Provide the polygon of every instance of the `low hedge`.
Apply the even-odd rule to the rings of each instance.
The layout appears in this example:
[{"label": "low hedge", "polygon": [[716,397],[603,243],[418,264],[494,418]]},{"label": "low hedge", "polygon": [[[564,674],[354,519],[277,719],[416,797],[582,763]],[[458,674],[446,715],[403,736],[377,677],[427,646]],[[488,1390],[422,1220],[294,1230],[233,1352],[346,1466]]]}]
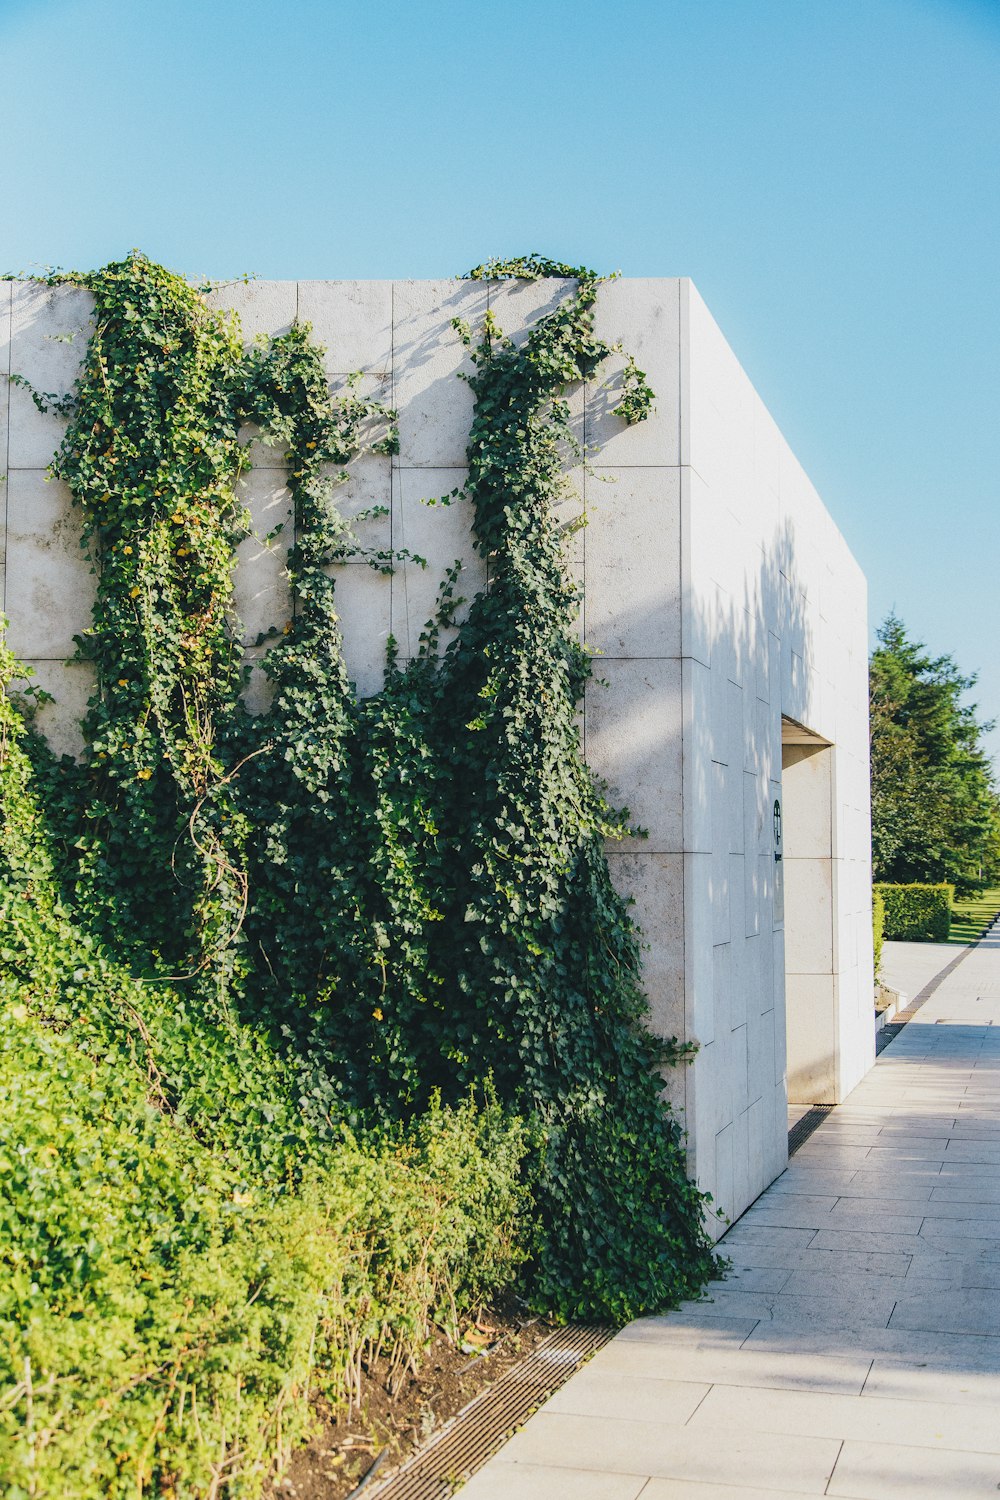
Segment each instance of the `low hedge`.
[{"label": "low hedge", "polygon": [[874,977],[877,982],[880,976],[882,952],[885,934],[885,902],[883,896],[878,888],[873,888],[872,907],[873,935]]},{"label": "low hedge", "polygon": [[882,899],[884,914],[884,937],[891,940],[932,941],[948,941],[954,888],[948,884],[877,884],[873,892]]}]

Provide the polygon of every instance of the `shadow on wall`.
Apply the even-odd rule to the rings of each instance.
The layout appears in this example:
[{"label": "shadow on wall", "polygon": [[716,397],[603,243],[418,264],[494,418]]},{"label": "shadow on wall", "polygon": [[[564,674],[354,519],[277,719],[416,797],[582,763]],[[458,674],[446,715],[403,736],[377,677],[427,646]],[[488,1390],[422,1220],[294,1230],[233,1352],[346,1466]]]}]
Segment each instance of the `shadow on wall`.
[{"label": "shadow on wall", "polygon": [[[605,652],[595,655],[585,703],[585,750],[593,771],[606,782],[612,802],[629,807],[633,822],[647,834],[610,845],[614,853],[711,855],[716,861],[712,885],[717,904],[715,942],[727,941],[731,920],[724,897],[729,881],[725,861],[730,857],[773,861],[771,785],[780,796],[782,711],[806,720],[814,707],[810,680],[814,650],[805,592],[797,577],[792,527],[786,524],[766,547],[749,548],[739,592],[709,578],[690,589],[688,598],[668,601],[678,620],[675,649],[660,656]],[[615,612],[611,634],[626,642],[642,633],[648,617],[622,599]],[[756,917],[762,881],[747,881],[756,896],[745,925],[748,936],[761,929]]]},{"label": "shadow on wall", "polygon": [[[692,1170],[729,1218],[734,1217],[782,1170],[786,1162],[784,956],[780,906],[775,910],[774,803],[781,798],[781,719],[790,701],[803,719],[811,712],[814,624],[796,561],[793,526],[777,527],[767,545],[743,543],[744,531],[719,550],[731,563],[729,579],[699,578],[681,598],[679,544],[662,562],[677,571],[676,598],[663,604],[676,616],[675,654],[659,658],[598,656],[587,696],[585,742],[588,762],[649,835],[609,845],[609,860],[619,888],[632,897],[646,943],[645,979],[655,1031],[699,1042],[693,1067],[670,1070],[665,1085],[674,1108],[685,1113]],[[614,638],[627,641],[648,623],[623,599],[614,619]]]},{"label": "shadow on wall", "polygon": [[816,710],[816,612],[811,609],[797,554],[794,524],[786,519],[759,540],[745,527],[718,541],[719,568],[692,579],[684,613],[685,737],[684,751],[685,947],[686,1026],[700,1049],[685,1080],[692,1171],[727,1220],[734,1220],[780,1174],[787,1162],[786,1028],[783,863],[777,861],[775,805],[782,801],[782,712],[807,720]]}]

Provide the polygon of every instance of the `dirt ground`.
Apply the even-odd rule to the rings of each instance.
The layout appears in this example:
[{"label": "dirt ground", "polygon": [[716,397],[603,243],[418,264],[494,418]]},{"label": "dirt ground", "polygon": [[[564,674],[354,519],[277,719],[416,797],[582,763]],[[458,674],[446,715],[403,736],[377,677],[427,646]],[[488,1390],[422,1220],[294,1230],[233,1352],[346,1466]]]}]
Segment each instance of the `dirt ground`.
[{"label": "dirt ground", "polygon": [[427,1350],[416,1375],[409,1374],[394,1397],[387,1391],[388,1361],[383,1361],[367,1372],[361,1408],[352,1414],[333,1414],[320,1402],[316,1404],[320,1424],[312,1439],[295,1454],[286,1473],[271,1489],[272,1500],[346,1500],[377,1463],[370,1488],[391,1474],[446,1423],[505,1372],[525,1358],[552,1330],[552,1325],[539,1318],[519,1317],[508,1312],[504,1315],[489,1313],[463,1327],[457,1346],[440,1334]]}]

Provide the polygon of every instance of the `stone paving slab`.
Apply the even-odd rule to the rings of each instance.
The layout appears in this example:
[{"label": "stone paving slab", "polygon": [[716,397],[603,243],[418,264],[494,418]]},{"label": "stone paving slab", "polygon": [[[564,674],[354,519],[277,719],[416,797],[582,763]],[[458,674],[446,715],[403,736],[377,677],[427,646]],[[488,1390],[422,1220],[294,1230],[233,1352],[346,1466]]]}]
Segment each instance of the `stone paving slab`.
[{"label": "stone paving slab", "polygon": [[[795,1355],[759,1348],[736,1347],[731,1350],[681,1348],[675,1345],[666,1350],[658,1343],[627,1343],[619,1338],[600,1351],[586,1369],[658,1378],[667,1363],[676,1379],[713,1385],[828,1392],[834,1394],[861,1395],[870,1377],[873,1362],[867,1354],[832,1357],[825,1354],[804,1353]],[[574,1379],[564,1388],[560,1396],[576,1383]]]},{"label": "stone paving slab", "polygon": [[[772,1293],[782,1290],[793,1271],[786,1265],[760,1266],[741,1266],[734,1260],[724,1282],[724,1289],[732,1291]],[[697,1307],[700,1303],[690,1303],[690,1307]]]},{"label": "stone paving slab", "polygon": [[875,1232],[868,1227],[855,1229],[844,1227],[842,1219],[838,1227],[827,1230],[817,1230],[808,1248],[815,1250],[914,1254],[928,1248],[928,1242],[917,1234],[893,1234],[882,1232]]},{"label": "stone paving slab", "polygon": [[[701,1305],[704,1318],[746,1316],[778,1326],[792,1326],[799,1329],[828,1328],[845,1330],[849,1328],[886,1327],[897,1303],[896,1293],[879,1285],[863,1286],[859,1279],[858,1287],[850,1290],[837,1286],[822,1294],[801,1295],[791,1290],[774,1294],[744,1293],[722,1289],[713,1292],[710,1300]],[[693,1304],[687,1303],[681,1306],[689,1311]]]},{"label": "stone paving slab", "polygon": [[1000,1183],[994,1186],[990,1183],[983,1185],[973,1182],[966,1187],[950,1181],[944,1185],[935,1185],[931,1188],[930,1197],[932,1202],[955,1204],[966,1202],[981,1202],[1000,1204]]},{"label": "stone paving slab", "polygon": [[[926,1241],[950,1247],[955,1254],[972,1252],[963,1252],[957,1241],[964,1239],[975,1239],[984,1250],[996,1244],[996,1226],[990,1222],[972,1218],[964,1219],[952,1218],[940,1220],[929,1217],[923,1221],[920,1234]],[[955,1206],[960,1212],[969,1206],[960,1204]],[[988,1233],[993,1238],[987,1239]]]},{"label": "stone paving slab", "polygon": [[[644,1491],[648,1492],[648,1476],[590,1472],[570,1467],[523,1463],[518,1465],[516,1483],[518,1500],[637,1500]],[[511,1480],[508,1468],[493,1461],[461,1488],[462,1500],[507,1500],[511,1493]]]},{"label": "stone paving slab", "polygon": [[[732,1267],[696,1303],[630,1324],[517,1433],[462,1492],[472,1500],[794,1500],[820,1495],[856,1500],[970,1500],[1000,1494],[1000,942],[978,945],[943,978],[855,1091],[804,1143],[781,1178],[730,1229],[719,1246]],[[893,956],[899,973],[908,967],[910,998],[956,957],[956,948],[908,944],[917,951]]]},{"label": "stone paving slab", "polygon": [[778,1390],[765,1391],[713,1386],[693,1411],[687,1425],[692,1430],[743,1428],[753,1431],[805,1436],[847,1438],[900,1445],[1000,1454],[1000,1425],[990,1408],[952,1403]]},{"label": "stone paving slab", "polygon": [[546,1410],[570,1415],[628,1421],[634,1420],[680,1424],[687,1423],[712,1388],[708,1384],[677,1378],[668,1379],[627,1370],[615,1371],[603,1366],[594,1368],[592,1364],[579,1372],[579,1378],[568,1383],[547,1402]]},{"label": "stone paving slab", "polygon": [[948,1162],[961,1162],[1000,1165],[1000,1142],[994,1144],[984,1141],[954,1140],[949,1143],[945,1156]]},{"label": "stone paving slab", "polygon": [[708,1442],[704,1430],[670,1423],[572,1416],[551,1411],[543,1407],[492,1461],[509,1465],[550,1462],[553,1454],[573,1455],[574,1467],[605,1472],[640,1472],[646,1475],[705,1482],[767,1486],[776,1494],[786,1491],[823,1495],[842,1446],[838,1439],[751,1431],[727,1426],[724,1443],[717,1432]]},{"label": "stone paving slab", "polygon": [[786,1249],[810,1247],[815,1238],[815,1232],[810,1229],[794,1229],[769,1225],[759,1226],[746,1215],[730,1230],[722,1243],[723,1252],[727,1254],[732,1250],[749,1246],[768,1246]]},{"label": "stone paving slab", "polygon": [[996,1500],[998,1465],[995,1455],[944,1450],[939,1452],[915,1447],[882,1443],[845,1441],[826,1495],[853,1500],[933,1500]]},{"label": "stone paving slab", "polygon": [[[770,1488],[766,1490],[752,1489],[740,1486],[694,1483],[687,1479],[679,1480],[651,1478],[641,1493],[643,1500],[774,1500],[774,1491]],[[814,1500],[814,1496],[807,1496],[802,1493],[782,1492],[782,1500]]]},{"label": "stone paving slab", "polygon": [[801,1296],[829,1298],[848,1302],[855,1296],[891,1295],[894,1301],[912,1289],[908,1265],[904,1274],[888,1275],[878,1272],[845,1272],[805,1269],[793,1269],[781,1290],[786,1293]]},{"label": "stone paving slab", "polygon": [[1000,1374],[989,1370],[947,1369],[939,1363],[932,1383],[928,1381],[927,1361],[909,1361],[886,1355],[874,1357],[863,1386],[864,1399],[892,1398],[932,1403],[942,1401],[966,1405],[979,1404],[989,1407],[995,1425],[1000,1428],[996,1413],[1000,1410]]},{"label": "stone paving slab", "polygon": [[1000,1337],[893,1328],[844,1328],[834,1337],[826,1330],[796,1328],[792,1325],[759,1321],[741,1347],[749,1351],[784,1351],[789,1353],[845,1356],[866,1354],[871,1358],[883,1355],[925,1364],[933,1385],[933,1371],[941,1369],[974,1369],[984,1373],[1000,1373]]},{"label": "stone paving slab", "polygon": [[626,1326],[616,1337],[615,1345],[636,1342],[661,1344],[670,1343],[685,1348],[738,1348],[756,1329],[760,1320],[753,1317],[721,1317],[707,1320],[700,1312],[689,1314],[678,1311],[667,1316],[640,1319]]},{"label": "stone paving slab", "polygon": [[[879,1210],[902,1216],[915,1215],[927,1219],[952,1219],[960,1212],[963,1218],[986,1220],[1000,1224],[1000,1205],[983,1202],[979,1195],[975,1201],[965,1198],[947,1201],[933,1198],[929,1187],[922,1193],[906,1186],[906,1197],[884,1198],[879,1202]],[[847,1216],[860,1217],[867,1215],[867,1198],[846,1193],[835,1205],[831,1212],[834,1218]]]},{"label": "stone paving slab", "polygon": [[808,1246],[790,1250],[766,1245],[756,1247],[752,1246],[729,1249],[730,1258],[735,1268],[770,1266],[817,1272],[825,1277],[857,1273],[873,1273],[889,1276],[907,1276],[913,1257],[907,1254],[814,1249]]},{"label": "stone paving slab", "polygon": [[991,1290],[979,1288],[941,1289],[932,1298],[923,1294],[899,1296],[887,1326],[894,1328],[959,1333],[986,1334],[1000,1337],[1000,1302]]},{"label": "stone paving slab", "polygon": [[[856,1172],[840,1184],[839,1193],[842,1204],[845,1199],[855,1200],[874,1199],[885,1200],[893,1195],[915,1202],[925,1203],[935,1197],[935,1190],[941,1187],[941,1174],[939,1169],[931,1170],[903,1170],[891,1175],[883,1171]],[[792,1190],[796,1184],[793,1179]]]}]

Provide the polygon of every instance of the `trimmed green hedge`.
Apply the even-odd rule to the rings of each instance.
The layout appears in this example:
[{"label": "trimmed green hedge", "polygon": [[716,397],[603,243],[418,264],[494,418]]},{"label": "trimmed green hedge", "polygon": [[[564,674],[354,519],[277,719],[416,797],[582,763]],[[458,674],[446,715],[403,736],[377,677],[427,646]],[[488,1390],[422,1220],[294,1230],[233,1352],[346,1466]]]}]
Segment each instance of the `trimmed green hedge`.
[{"label": "trimmed green hedge", "polygon": [[881,969],[882,950],[885,934],[885,900],[877,886],[873,891],[872,903],[873,927],[874,977],[878,981]]},{"label": "trimmed green hedge", "polygon": [[954,888],[948,884],[877,884],[873,892],[882,899],[884,914],[884,937],[891,940],[944,941],[948,940]]}]

